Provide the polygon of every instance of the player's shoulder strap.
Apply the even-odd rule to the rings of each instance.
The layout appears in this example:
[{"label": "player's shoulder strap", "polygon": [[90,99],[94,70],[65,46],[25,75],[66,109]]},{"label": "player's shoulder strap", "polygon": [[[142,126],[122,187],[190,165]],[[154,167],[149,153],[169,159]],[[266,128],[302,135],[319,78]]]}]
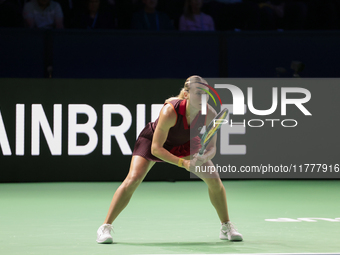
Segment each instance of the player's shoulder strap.
[{"label": "player's shoulder strap", "polygon": [[[182,113],[182,109],[181,104],[183,107],[183,101],[185,100],[181,99],[174,99],[169,101],[168,101],[164,103],[164,105],[169,104],[172,106],[177,114],[183,115]],[[185,110],[184,113],[185,115]]]},{"label": "player's shoulder strap", "polygon": [[[178,119],[179,115],[184,115],[182,114],[181,113],[181,103],[183,106],[183,101],[185,100],[180,99],[176,99],[178,98],[171,100],[167,100],[164,104],[164,105],[168,104],[172,106],[172,107],[176,113],[177,117],[176,118],[176,122],[174,126],[178,123]],[[184,113],[185,115],[185,112]]]}]

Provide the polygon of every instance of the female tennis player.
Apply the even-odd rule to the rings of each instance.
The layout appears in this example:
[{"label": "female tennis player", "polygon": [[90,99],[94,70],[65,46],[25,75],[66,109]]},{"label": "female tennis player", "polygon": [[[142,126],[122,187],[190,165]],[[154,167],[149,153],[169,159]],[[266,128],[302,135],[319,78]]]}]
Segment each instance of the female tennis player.
[{"label": "female tennis player", "polygon": [[[216,136],[210,141],[203,155],[198,154],[200,147],[200,140],[198,136],[200,129],[207,123],[214,119],[216,112],[209,104],[206,115],[201,115],[201,95],[205,92],[198,88],[207,88],[203,85],[208,83],[199,76],[191,76],[186,80],[185,84],[180,93],[177,97],[168,99],[161,110],[159,117],[155,122],[148,123],[139,136],[136,142],[134,149],[129,172],[126,178],[116,191],[114,195],[106,218],[103,225],[98,228],[97,235],[97,243],[112,243],[113,241],[111,234],[112,227],[112,223],[127,205],[133,194],[136,189],[143,180],[148,172],[156,162],[166,162],[184,168],[189,171],[197,166],[215,167],[211,160],[215,155],[216,151]],[[228,213],[225,189],[216,171],[209,172],[195,172],[208,186],[209,196],[212,204],[215,208],[221,222],[220,239],[239,241],[243,239],[242,235],[238,232],[230,221]],[[189,155],[193,155],[191,161]]]}]

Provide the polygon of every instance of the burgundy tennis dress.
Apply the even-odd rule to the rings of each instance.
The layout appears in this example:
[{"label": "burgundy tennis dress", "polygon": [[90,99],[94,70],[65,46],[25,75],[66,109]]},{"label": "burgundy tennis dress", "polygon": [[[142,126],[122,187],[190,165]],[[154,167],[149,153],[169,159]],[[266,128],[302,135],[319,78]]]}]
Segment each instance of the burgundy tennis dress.
[{"label": "burgundy tennis dress", "polygon": [[[188,125],[185,112],[187,100],[176,99],[167,103],[171,104],[176,112],[177,116],[176,124],[171,128],[170,128],[167,139],[163,146],[167,150],[171,153],[179,157],[185,157],[197,153],[201,147],[200,143],[200,139],[198,135],[201,129],[205,124],[206,119],[206,115],[201,115],[201,112],[199,112],[189,127]],[[154,132],[156,128],[158,121],[158,117],[155,122],[151,122],[147,124],[140,134],[137,140],[134,148],[133,155],[138,155],[143,157],[149,160],[157,162],[163,162],[162,160],[156,157],[151,154],[151,146]]]}]

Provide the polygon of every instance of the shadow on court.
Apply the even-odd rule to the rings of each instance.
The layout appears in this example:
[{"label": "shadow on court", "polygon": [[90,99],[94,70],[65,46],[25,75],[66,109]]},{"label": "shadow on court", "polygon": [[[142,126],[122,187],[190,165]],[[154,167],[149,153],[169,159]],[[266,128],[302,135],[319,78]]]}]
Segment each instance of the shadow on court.
[{"label": "shadow on court", "polygon": [[239,253],[244,247],[244,242],[239,242],[222,241],[218,242],[147,242],[143,243],[129,242],[118,242],[115,244],[117,248],[120,247],[120,249],[139,250],[139,254],[146,253],[155,254],[155,252],[164,253],[170,253],[193,254],[202,253],[207,254],[212,253],[219,254],[231,253]]},{"label": "shadow on court", "polygon": [[220,246],[225,246],[232,245],[235,243],[241,244],[244,242],[236,241],[224,241],[226,242],[220,241],[222,242],[160,242],[142,243],[122,242],[115,243],[113,244],[118,244],[136,246],[167,246],[176,247],[195,246],[215,246],[213,247]]}]

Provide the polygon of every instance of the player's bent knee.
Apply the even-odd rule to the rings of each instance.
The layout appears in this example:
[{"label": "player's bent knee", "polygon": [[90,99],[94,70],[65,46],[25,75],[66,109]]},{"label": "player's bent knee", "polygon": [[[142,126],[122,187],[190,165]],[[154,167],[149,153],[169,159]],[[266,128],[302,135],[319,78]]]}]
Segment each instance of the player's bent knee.
[{"label": "player's bent knee", "polygon": [[209,188],[210,189],[214,191],[220,191],[224,189],[224,187],[220,179],[218,178],[209,178],[211,179],[207,179],[206,182]]},{"label": "player's bent knee", "polygon": [[128,190],[135,190],[143,180],[144,178],[144,176],[136,175],[132,176],[129,176],[125,179],[123,183],[123,187]]}]

